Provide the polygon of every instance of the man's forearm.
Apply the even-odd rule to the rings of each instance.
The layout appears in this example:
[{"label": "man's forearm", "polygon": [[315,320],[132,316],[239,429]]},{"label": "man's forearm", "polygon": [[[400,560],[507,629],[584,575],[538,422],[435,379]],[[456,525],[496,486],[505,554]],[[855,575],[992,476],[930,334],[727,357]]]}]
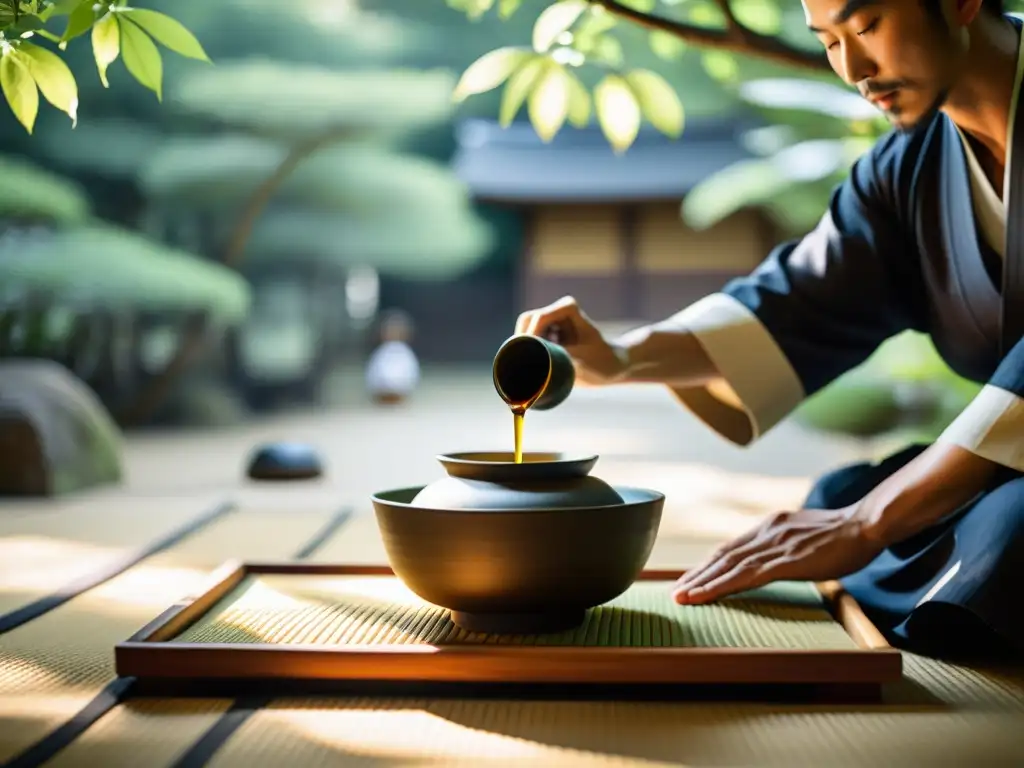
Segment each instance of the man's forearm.
[{"label": "man's forearm", "polygon": [[867,537],[885,546],[899,542],[935,524],[968,502],[988,486],[999,466],[956,445],[941,443],[935,443],[898,471],[881,483],[860,502],[857,508]]},{"label": "man's forearm", "polygon": [[696,337],[688,331],[659,328],[656,324],[637,329],[626,334],[615,343],[619,350],[624,363],[624,369],[619,379],[621,383],[657,383],[679,388],[705,386],[720,380],[720,374]]}]

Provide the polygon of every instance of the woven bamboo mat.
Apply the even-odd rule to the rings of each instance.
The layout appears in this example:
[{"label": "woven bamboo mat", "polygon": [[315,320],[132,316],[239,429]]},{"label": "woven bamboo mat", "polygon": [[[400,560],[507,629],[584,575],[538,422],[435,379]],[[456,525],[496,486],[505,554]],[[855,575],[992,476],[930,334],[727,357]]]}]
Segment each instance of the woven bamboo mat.
[{"label": "woven bamboo mat", "polygon": [[249,577],[174,642],[206,643],[343,644],[488,644],[499,643],[592,646],[675,647],[748,647],[802,649],[857,649],[853,641],[829,614],[814,586],[801,583],[778,584],[710,606],[677,606],[669,599],[670,582],[638,582],[616,599],[589,612],[584,623],[575,630],[544,635],[496,636],[466,632],[452,623],[448,611],[426,603],[395,578],[374,576],[299,576],[263,575]]}]

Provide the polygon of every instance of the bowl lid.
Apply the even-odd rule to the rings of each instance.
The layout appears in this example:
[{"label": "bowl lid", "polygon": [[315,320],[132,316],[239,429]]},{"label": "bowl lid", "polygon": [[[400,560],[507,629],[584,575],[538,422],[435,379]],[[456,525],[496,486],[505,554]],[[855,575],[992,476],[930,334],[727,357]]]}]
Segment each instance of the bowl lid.
[{"label": "bowl lid", "polygon": [[497,482],[508,482],[561,479],[587,476],[598,460],[598,455],[574,456],[556,452],[524,452],[521,463],[516,463],[512,451],[462,452],[443,454],[436,457],[450,477]]}]

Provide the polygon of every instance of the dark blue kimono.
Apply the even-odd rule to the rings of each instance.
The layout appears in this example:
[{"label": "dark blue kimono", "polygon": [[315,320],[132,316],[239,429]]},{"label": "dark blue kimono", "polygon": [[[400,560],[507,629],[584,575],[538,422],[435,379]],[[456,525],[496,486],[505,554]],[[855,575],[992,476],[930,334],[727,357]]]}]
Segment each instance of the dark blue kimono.
[{"label": "dark blue kimono", "polygon": [[[1011,397],[1024,398],[1024,339],[1003,339],[1003,274],[1024,264],[1024,252],[1006,252],[1005,261],[980,237],[973,212],[969,172],[961,137],[950,120],[941,114],[909,134],[892,133],[856,163],[846,182],[836,189],[820,225],[809,236],[778,246],[752,275],[731,281],[722,291],[752,312],[779,346],[809,396],[864,360],[886,339],[908,329],[929,334],[939,353],[955,372]],[[996,480],[983,494],[931,529],[889,549],[865,569],[843,580],[846,588],[896,644],[930,653],[1013,649],[1024,653],[1024,618],[1019,594],[1024,585],[1024,474],[1012,466],[1001,466]],[[819,480],[806,502],[808,508],[840,508],[854,503],[925,448],[916,445],[880,463],[849,466]],[[1014,133],[1017,157],[1011,156],[1011,177],[1024,174],[1024,100],[1018,101]],[[1024,294],[1004,297],[1016,309]],[[1010,208],[1007,218],[1008,232],[1018,219]],[[1010,196],[1016,208],[1024,198]],[[1014,439],[1024,442],[1024,430]]]}]

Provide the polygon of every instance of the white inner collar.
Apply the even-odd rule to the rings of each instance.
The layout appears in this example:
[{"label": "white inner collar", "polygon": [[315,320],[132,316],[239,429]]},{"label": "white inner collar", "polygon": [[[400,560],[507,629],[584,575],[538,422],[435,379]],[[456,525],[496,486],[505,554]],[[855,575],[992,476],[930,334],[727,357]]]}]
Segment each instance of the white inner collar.
[{"label": "white inner collar", "polygon": [[998,252],[1000,256],[1005,256],[1005,242],[1006,212],[1009,201],[1009,175],[1012,165],[1014,124],[1024,68],[1024,33],[1022,33],[1017,58],[1017,68],[1009,114],[1007,144],[1007,154],[1001,196],[993,186],[981,166],[963,131],[957,126],[965,153],[969,170],[972,200],[974,212],[981,235],[992,249]]}]

